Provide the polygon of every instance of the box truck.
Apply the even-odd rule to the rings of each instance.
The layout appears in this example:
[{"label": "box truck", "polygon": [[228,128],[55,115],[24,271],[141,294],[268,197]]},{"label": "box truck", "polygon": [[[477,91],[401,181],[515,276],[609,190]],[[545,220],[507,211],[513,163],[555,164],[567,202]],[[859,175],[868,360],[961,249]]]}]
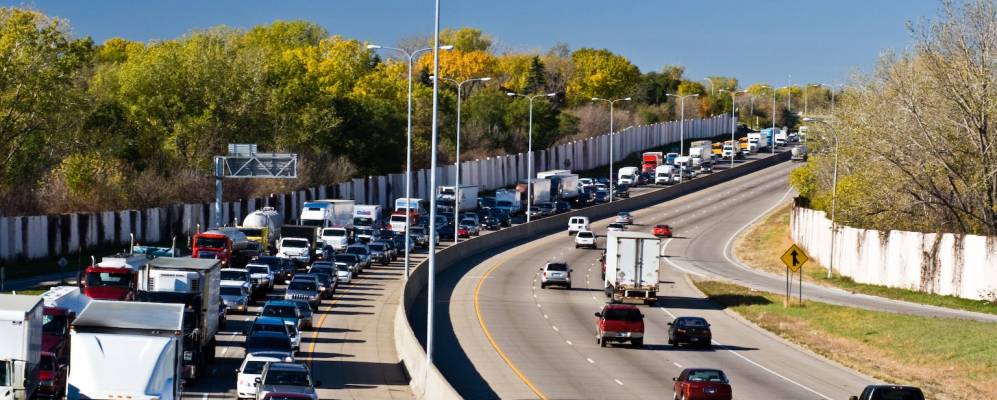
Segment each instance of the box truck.
[{"label": "box truck", "polygon": [[0,294],[0,398],[22,400],[31,399],[38,387],[37,373],[40,366],[42,347],[43,303],[41,296],[32,296]]},{"label": "box truck", "polygon": [[641,171],[647,173],[653,173],[659,165],[663,165],[664,161],[664,152],[646,152],[642,154],[642,167]]},{"label": "box truck", "polygon": [[69,400],[89,399],[173,400],[180,399],[182,383],[181,375],[184,351],[184,319],[185,309],[183,304],[165,304],[134,302],[120,302],[95,300],[82,311],[71,327],[71,351],[66,395]]},{"label": "box truck", "polygon": [[634,300],[641,301],[647,304],[654,304],[657,298],[657,291],[659,279],[659,263],[660,239],[648,233],[613,231],[607,233],[606,256],[605,289],[606,296],[618,301]]},{"label": "box truck", "polygon": [[299,224],[318,228],[339,227],[352,229],[355,203],[355,200],[329,199],[304,202],[299,219]]},{"label": "box truck", "polygon": [[353,228],[358,227],[379,228],[384,226],[384,221],[383,208],[379,205],[355,205],[353,211]]},{"label": "box truck", "polygon": [[525,199],[525,193],[521,193],[516,190],[500,189],[495,192],[496,208],[504,211],[511,215],[517,214],[523,210],[523,199]]},{"label": "box truck", "polygon": [[206,366],[214,361],[216,344],[215,340],[221,321],[220,271],[221,263],[215,260],[188,258],[161,258],[151,260],[139,270],[139,288],[137,296],[138,301],[160,303],[176,303],[185,306],[186,320],[191,322],[184,327],[184,377],[194,379],[202,373],[207,373]]},{"label": "box truck", "polygon": [[528,185],[532,184],[532,204],[551,202],[551,180],[544,178],[546,179],[537,179],[521,180],[517,183],[516,190],[517,192],[521,193],[521,200],[525,202],[528,195]]},{"label": "box truck", "polygon": [[469,185],[461,185],[459,192],[460,197],[459,201],[455,201],[455,186],[442,186],[438,187],[437,196],[438,206],[452,208],[456,208],[458,212],[472,211],[477,209],[477,201],[479,190],[479,186]]}]

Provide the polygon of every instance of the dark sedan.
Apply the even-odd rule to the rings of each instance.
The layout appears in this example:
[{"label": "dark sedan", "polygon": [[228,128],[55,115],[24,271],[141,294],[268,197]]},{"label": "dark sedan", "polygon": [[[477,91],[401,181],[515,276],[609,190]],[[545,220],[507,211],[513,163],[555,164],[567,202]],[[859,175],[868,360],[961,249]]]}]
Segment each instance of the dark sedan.
[{"label": "dark sedan", "polygon": [[698,345],[708,348],[711,346],[712,336],[709,323],[704,318],[698,317],[677,317],[674,321],[669,323],[669,336],[668,343],[677,347],[681,344],[689,344]]}]

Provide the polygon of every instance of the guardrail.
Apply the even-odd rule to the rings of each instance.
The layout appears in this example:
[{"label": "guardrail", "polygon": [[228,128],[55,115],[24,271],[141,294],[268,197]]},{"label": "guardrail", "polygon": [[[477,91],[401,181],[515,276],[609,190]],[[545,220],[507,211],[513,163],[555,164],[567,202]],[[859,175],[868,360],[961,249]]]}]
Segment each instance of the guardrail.
[{"label": "guardrail", "polygon": [[[525,242],[538,236],[565,230],[568,219],[574,216],[586,216],[593,220],[609,217],[619,212],[643,208],[695,192],[710,186],[737,178],[780,163],[790,159],[790,153],[786,151],[763,159],[743,164],[699,178],[630,198],[577,210],[510,227],[451,246],[437,252],[435,265],[437,274],[471,257],[518,243]],[[394,331],[396,350],[410,377],[410,387],[418,399],[458,399],[462,398],[436,367],[428,364],[425,350],[409,323],[409,314],[418,296],[428,283],[427,259],[415,266],[404,286],[394,322]]]}]

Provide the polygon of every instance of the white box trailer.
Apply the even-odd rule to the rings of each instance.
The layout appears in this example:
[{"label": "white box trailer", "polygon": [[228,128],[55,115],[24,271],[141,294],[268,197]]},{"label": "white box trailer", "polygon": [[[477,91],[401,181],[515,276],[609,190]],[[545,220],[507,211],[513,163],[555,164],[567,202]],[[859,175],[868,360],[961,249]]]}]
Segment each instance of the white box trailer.
[{"label": "white box trailer", "polygon": [[382,207],[379,205],[355,205],[353,211],[353,227],[380,227],[384,225],[384,215]]},{"label": "white box trailer", "polygon": [[42,347],[43,303],[41,296],[12,295],[2,294],[0,298],[0,398],[22,400],[32,398],[39,385],[37,374],[40,363]]},{"label": "white box trailer", "polygon": [[659,278],[659,263],[660,239],[648,233],[610,231],[607,236],[606,255],[605,291],[606,296],[618,301],[637,300],[652,304],[656,301]]},{"label": "white box trailer", "polygon": [[473,185],[461,185],[459,192],[460,200],[455,202],[455,186],[439,186],[437,196],[438,204],[447,207],[456,207],[458,212],[472,211],[477,209],[477,200],[480,187]]},{"label": "white box trailer", "polygon": [[300,225],[313,226],[317,228],[340,227],[350,229],[353,227],[353,217],[355,204],[355,200],[329,199],[304,202],[300,217]]},{"label": "white box trailer", "polygon": [[547,171],[542,171],[537,173],[537,178],[540,179],[549,178],[553,176],[562,175],[572,175],[572,172],[569,170],[549,170]]},{"label": "white box trailer", "polygon": [[70,334],[71,345],[69,371],[66,396],[69,400],[88,399],[172,400],[181,398],[181,376],[184,348],[184,304],[173,304],[93,300],[72,324]]},{"label": "white box trailer", "polygon": [[528,195],[528,185],[532,184],[532,204],[551,202],[551,181],[548,179],[531,179],[529,180],[522,180],[518,182],[516,190],[522,194],[522,199],[525,203]]},{"label": "white box trailer", "polygon": [[185,332],[190,339],[184,351],[183,357],[185,363],[184,376],[193,379],[206,371],[207,364],[214,362],[216,345],[215,336],[219,330],[221,305],[220,288],[220,275],[221,265],[219,260],[186,258],[159,258],[151,260],[139,271],[138,288],[138,299],[145,302],[164,303],[175,303],[187,306],[186,310],[192,314],[187,319],[194,322],[185,327]]}]

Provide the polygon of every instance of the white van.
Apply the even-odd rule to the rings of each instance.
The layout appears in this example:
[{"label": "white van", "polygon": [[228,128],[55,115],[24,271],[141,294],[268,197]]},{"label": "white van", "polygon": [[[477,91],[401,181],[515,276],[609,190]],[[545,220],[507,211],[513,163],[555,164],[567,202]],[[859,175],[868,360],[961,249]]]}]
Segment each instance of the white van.
[{"label": "white van", "polygon": [[586,217],[579,216],[577,217],[570,217],[568,224],[568,232],[569,236],[574,234],[580,231],[586,231],[590,230],[589,225],[589,219]]},{"label": "white van", "polygon": [[670,184],[675,183],[675,176],[674,167],[671,165],[660,165],[655,168],[655,172],[654,183],[658,185],[665,184]]}]

